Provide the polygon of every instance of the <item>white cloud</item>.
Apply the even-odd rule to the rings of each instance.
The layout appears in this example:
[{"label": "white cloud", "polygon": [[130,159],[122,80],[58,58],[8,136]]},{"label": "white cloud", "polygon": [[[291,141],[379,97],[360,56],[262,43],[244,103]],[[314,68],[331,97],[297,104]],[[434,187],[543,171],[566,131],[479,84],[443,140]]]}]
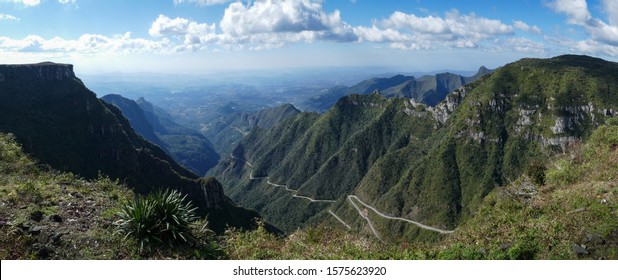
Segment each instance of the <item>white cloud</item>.
[{"label": "white cloud", "polygon": [[11,21],[19,21],[20,19],[14,16],[8,14],[4,14],[0,13],[0,21],[4,20]]},{"label": "white cloud", "polygon": [[187,3],[190,4],[194,4],[200,6],[208,6],[222,4],[233,1],[234,0],[173,0],[173,3],[176,5]]},{"label": "white cloud", "polygon": [[591,17],[587,4],[586,0],[555,0],[554,2],[550,2],[545,5],[551,8],[555,11],[567,15],[569,24],[573,24],[584,25]]},{"label": "white cloud", "polygon": [[567,23],[583,27],[585,31],[590,37],[588,40],[578,42],[573,48],[579,50],[584,50],[588,51],[595,50],[603,51],[605,53],[612,53],[611,49],[602,48],[600,44],[607,44],[613,47],[618,47],[618,3],[614,0],[603,0],[606,15],[607,13],[609,24],[600,19],[592,17],[588,9],[587,1],[583,0],[557,0],[546,4],[556,12],[565,14],[567,17]]},{"label": "white cloud", "polygon": [[52,53],[56,52],[67,53],[76,53],[88,55],[135,53],[167,53],[173,45],[166,39],[155,41],[138,38],[133,38],[130,32],[110,37],[97,34],[85,34],[74,40],[69,40],[58,37],[47,39],[37,35],[31,35],[27,36],[22,39],[14,39],[6,37],[0,37],[0,52],[41,52]]},{"label": "white cloud", "polygon": [[488,49],[501,52],[517,51],[515,52],[522,53],[531,54],[543,56],[547,55],[549,51],[546,47],[544,43],[539,42],[531,40],[527,38],[517,37],[512,37],[514,38],[498,39],[494,40],[494,44],[493,48]]},{"label": "white cloud", "polygon": [[583,41],[572,42],[571,47],[579,51],[584,53],[599,54],[606,55],[614,57],[618,57],[618,47],[610,45],[600,43],[596,41],[592,40],[581,40]]},{"label": "white cloud", "polygon": [[220,23],[221,30],[227,37],[258,42],[269,37],[295,40],[300,37],[304,39],[313,39],[317,38],[336,41],[356,41],[352,27],[343,21],[338,10],[328,15],[323,11],[321,1],[301,0],[269,0],[267,1],[256,1],[246,5],[240,2],[231,3],[225,10],[223,18]]},{"label": "white cloud", "polygon": [[375,24],[371,27],[356,27],[355,31],[361,41],[380,42],[391,43],[391,47],[402,49],[421,49],[436,48],[441,46],[463,48],[476,48],[483,41],[497,37],[514,34],[513,27],[498,20],[490,19],[477,16],[473,13],[466,15],[462,15],[456,10],[452,10],[441,17],[432,15],[423,17],[396,11],[390,17]]},{"label": "white cloud", "polygon": [[603,6],[604,10],[608,17],[609,21],[610,24],[615,26],[618,25],[618,1],[612,0],[604,0],[604,4]]},{"label": "white cloud", "polygon": [[393,27],[401,29],[408,29],[412,31],[421,33],[438,34],[443,34],[449,32],[449,26],[445,19],[438,17],[429,16],[425,17],[418,17],[413,14],[407,14],[397,11],[391,15],[389,19],[383,21],[383,25],[389,27]]},{"label": "white cloud", "polygon": [[26,7],[30,7],[37,6],[40,4],[41,4],[41,0],[0,0],[0,2],[5,2],[22,4]]},{"label": "white cloud", "polygon": [[547,37],[546,41],[550,42],[558,46],[562,47],[565,51],[595,55],[596,56],[601,56],[618,57],[618,47],[602,43],[591,39],[587,39],[578,41],[563,37]]},{"label": "white cloud", "polygon": [[179,46],[178,50],[195,50],[205,48],[207,44],[215,42],[218,38],[216,31],[216,27],[214,23],[210,25],[204,23],[200,23],[184,18],[178,18],[172,19],[164,15],[159,15],[157,19],[152,24],[149,30],[149,34],[154,37],[163,37],[168,36],[178,38],[184,38],[183,45]]},{"label": "white cloud", "polygon": [[531,26],[522,21],[521,21],[518,20],[513,22],[513,26],[518,29],[522,30],[522,31],[534,34],[540,34],[542,33],[541,29],[537,26],[535,25]]},{"label": "white cloud", "polygon": [[378,43],[387,42],[402,42],[409,41],[413,40],[413,36],[403,34],[397,30],[390,28],[383,29],[379,28],[375,26],[370,27],[366,27],[360,26],[355,28],[355,32],[361,41],[365,41]]},{"label": "white cloud", "polygon": [[[0,2],[8,2],[22,4],[26,7],[32,7],[40,5],[43,2],[40,0],[0,0]],[[58,3],[65,5],[69,5],[70,4],[75,5],[77,1],[78,0],[58,0]]]}]

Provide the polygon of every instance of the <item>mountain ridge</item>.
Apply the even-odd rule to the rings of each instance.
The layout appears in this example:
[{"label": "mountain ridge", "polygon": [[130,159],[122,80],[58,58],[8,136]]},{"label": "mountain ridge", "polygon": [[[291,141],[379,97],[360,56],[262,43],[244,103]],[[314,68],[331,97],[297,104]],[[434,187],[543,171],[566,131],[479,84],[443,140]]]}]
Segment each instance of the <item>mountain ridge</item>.
[{"label": "mountain ridge", "polygon": [[139,193],[145,194],[161,188],[175,188],[188,196],[198,208],[201,215],[211,214],[212,226],[215,231],[222,232],[227,224],[240,227],[250,227],[255,226],[253,219],[258,216],[255,212],[235,206],[231,201],[222,195],[221,185],[211,180],[199,180],[198,176],[179,165],[160,148],[145,140],[134,132],[128,121],[116,107],[99,100],[74,74],[72,65],[45,63],[26,65],[0,65],[0,75],[4,78],[0,84],[0,131],[13,133],[25,152],[55,169],[75,173],[87,179],[97,178],[102,174],[121,181]]},{"label": "mountain ridge", "polygon": [[426,104],[430,106],[435,106],[451,92],[456,89],[468,83],[470,83],[494,71],[481,66],[475,75],[468,77],[448,72],[431,75],[424,75],[420,77],[408,76],[399,74],[388,78],[370,78],[350,87],[344,86],[339,86],[332,88],[326,93],[312,98],[300,106],[306,111],[326,112],[340,98],[346,95],[353,94],[368,94],[377,90],[387,97],[395,97],[412,98],[417,102]]},{"label": "mountain ridge", "polygon": [[[285,194],[246,179],[249,175],[246,167],[230,159],[221,162],[215,173],[224,182],[231,197],[243,205],[254,207],[268,220],[287,230],[319,220],[320,215],[328,210],[347,217],[355,217],[357,225],[361,224],[351,206],[345,203],[345,195],[354,194],[382,211],[441,228],[452,228],[473,216],[482,200],[493,188],[519,176],[534,162],[546,160],[550,153],[562,151],[568,146],[583,140],[618,108],[618,74],[617,63],[581,57],[566,56],[549,59],[525,59],[505,65],[493,73],[454,91],[433,108],[406,98],[385,98],[378,94],[345,96],[324,115],[304,113],[269,130],[255,130],[235,149],[233,156],[251,161],[255,165],[253,177],[268,176],[275,182],[298,190],[298,194],[315,198],[337,200],[335,204],[329,207],[293,202]],[[394,235],[432,239],[436,237],[409,226],[389,222],[378,225]],[[293,223],[285,228],[284,223]]]},{"label": "mountain ridge", "polygon": [[148,140],[160,146],[178,162],[189,169],[194,173],[202,175],[206,174],[209,169],[215,165],[219,159],[219,155],[215,152],[212,144],[207,138],[198,132],[182,126],[173,121],[163,110],[154,106],[143,98],[136,101],[131,100],[115,94],[112,94],[101,97],[101,99],[118,107],[122,112],[125,117],[127,117],[133,128]]}]

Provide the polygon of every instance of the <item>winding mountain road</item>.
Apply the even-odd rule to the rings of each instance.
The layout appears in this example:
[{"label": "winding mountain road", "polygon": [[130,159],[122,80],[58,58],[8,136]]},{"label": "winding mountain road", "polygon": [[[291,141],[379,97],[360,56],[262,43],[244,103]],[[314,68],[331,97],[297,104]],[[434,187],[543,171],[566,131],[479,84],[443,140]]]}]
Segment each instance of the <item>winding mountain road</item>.
[{"label": "winding mountain road", "polygon": [[355,199],[361,204],[372,211],[379,216],[387,219],[403,221],[404,222],[411,223],[421,228],[432,231],[437,232],[441,234],[450,234],[454,232],[453,230],[445,230],[436,228],[411,220],[399,217],[395,217],[384,214],[379,211],[373,207],[367,204],[354,195],[348,195],[348,200]]},{"label": "winding mountain road", "polygon": [[380,240],[382,240],[380,235],[379,233],[369,218],[367,213],[361,210],[351,198],[351,196],[348,196],[347,199],[358,212],[360,216],[364,218],[367,222],[371,230],[376,237]]},{"label": "winding mountain road", "polygon": [[251,167],[253,167],[253,165],[249,162],[243,159],[236,157],[235,156],[230,154],[230,156],[231,158],[239,160],[245,162],[245,164],[246,164]]},{"label": "winding mountain road", "polygon": [[[347,200],[367,222],[372,232],[377,238],[381,240],[381,237],[375,226],[368,216],[367,209],[372,210],[377,215],[386,219],[402,221],[404,222],[413,224],[423,229],[433,231],[442,234],[450,234],[454,232],[454,230],[445,230],[429,226],[416,221],[411,220],[399,217],[394,217],[381,212],[372,206],[364,202],[355,195],[348,195]],[[249,174],[250,180],[261,180],[266,179],[267,184],[277,187],[281,187],[290,192],[292,197],[308,200],[312,203],[333,203],[337,200],[321,200],[305,196],[297,195],[298,190],[291,189],[286,185],[282,185],[271,182],[268,176],[264,177],[253,177],[252,173]],[[352,228],[333,212],[329,208],[328,212],[350,230]],[[243,159],[230,155],[230,157],[245,162],[246,165],[253,168],[253,164]],[[366,208],[364,212],[354,201],[355,200]]]},{"label": "winding mountain road", "polygon": [[329,209],[328,212],[336,219],[341,223],[349,230],[351,230],[351,226],[350,226],[338,216],[333,212]]}]

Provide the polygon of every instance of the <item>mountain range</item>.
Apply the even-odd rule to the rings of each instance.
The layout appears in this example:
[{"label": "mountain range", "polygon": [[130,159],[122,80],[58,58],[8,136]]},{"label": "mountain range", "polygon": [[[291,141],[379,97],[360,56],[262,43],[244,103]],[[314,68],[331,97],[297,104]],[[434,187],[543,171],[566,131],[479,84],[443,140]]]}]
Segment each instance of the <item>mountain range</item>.
[{"label": "mountain range", "polygon": [[587,139],[592,131],[615,113],[618,103],[618,64],[591,57],[566,55],[548,59],[525,59],[505,65],[491,74],[457,89],[434,107],[406,98],[388,98],[378,91],[368,95],[349,95],[342,98],[325,114],[302,113],[270,129],[256,129],[246,136],[227,159],[222,161],[213,171],[226,187],[226,192],[239,204],[258,210],[266,220],[289,232],[299,227],[322,222],[330,216],[336,216],[359,229],[393,237],[436,239],[436,231],[422,229],[413,224],[389,219],[377,225],[368,225],[354,206],[361,201],[390,216],[411,220],[442,230],[450,230],[474,216],[483,198],[495,188],[517,178],[537,162],[545,163],[551,155]]},{"label": "mountain range", "polygon": [[248,134],[256,127],[265,128],[269,128],[283,121],[300,113],[300,111],[290,104],[285,104],[280,106],[264,109],[254,112],[250,112],[236,109],[235,103],[230,103],[218,109],[220,118],[209,127],[204,133],[205,136],[212,140],[219,154],[226,156],[236,147],[242,138]]},{"label": "mountain range", "polygon": [[413,76],[396,75],[388,78],[370,78],[350,87],[344,86],[339,86],[329,89],[327,92],[311,98],[298,106],[306,111],[324,112],[331,108],[340,98],[350,94],[369,94],[377,90],[387,97],[398,97],[414,99],[417,102],[426,104],[430,106],[435,106],[445,98],[445,96],[461,86],[474,81],[485,75],[492,73],[494,71],[481,66],[475,75],[468,77],[447,72],[433,75],[427,75],[417,78]]},{"label": "mountain range", "polygon": [[145,194],[163,188],[174,188],[185,194],[198,208],[199,215],[210,215],[212,229],[221,232],[228,226],[251,228],[258,214],[253,211],[238,207],[224,195],[221,184],[213,178],[201,178],[177,163],[159,147],[135,133],[128,121],[117,107],[100,100],[75,76],[72,65],[47,63],[20,65],[0,65],[0,132],[14,134],[18,142],[22,144],[25,152],[54,169],[73,173],[88,179],[107,176],[128,186],[138,193]]},{"label": "mountain range", "polygon": [[[80,241],[101,241],[102,249],[95,248],[97,257],[109,258],[106,252],[118,252],[131,258],[144,256],[130,250],[106,250],[107,245],[128,240],[117,237],[106,239],[120,203],[164,189],[174,189],[190,200],[218,237],[211,237],[205,227],[190,229],[206,241],[197,247],[179,247],[172,256],[251,258],[365,258],[430,258],[499,259],[560,258],[615,258],[618,241],[616,172],[618,89],[618,63],[586,56],[565,55],[547,59],[522,59],[491,71],[483,67],[472,78],[447,73],[417,78],[402,75],[367,80],[355,86],[336,88],[306,104],[318,112],[302,112],[289,104],[248,112],[231,103],[207,112],[194,105],[199,114],[218,117],[205,123],[179,124],[171,114],[142,98],[131,100],[115,94],[99,99],[75,76],[72,65],[51,63],[0,66],[0,181],[1,185],[0,255],[12,258],[85,258],[89,252]],[[170,257],[163,251],[157,251],[152,257]],[[286,236],[269,234],[281,230]]]},{"label": "mountain range", "polygon": [[146,139],[162,148],[179,163],[189,169],[196,174],[205,175],[208,170],[217,164],[219,157],[212,144],[207,138],[200,133],[196,131],[176,123],[170,115],[162,109],[155,106],[141,97],[136,101],[125,98],[117,94],[111,94],[101,97],[101,99],[118,107],[122,113],[128,120],[134,130]]}]

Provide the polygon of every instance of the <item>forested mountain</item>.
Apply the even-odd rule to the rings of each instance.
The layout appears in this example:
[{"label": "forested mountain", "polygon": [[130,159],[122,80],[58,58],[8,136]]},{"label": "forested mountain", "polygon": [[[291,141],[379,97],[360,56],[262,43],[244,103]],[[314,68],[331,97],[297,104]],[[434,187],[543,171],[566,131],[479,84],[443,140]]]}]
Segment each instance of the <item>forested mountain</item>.
[{"label": "forested mountain", "polygon": [[341,86],[334,87],[324,94],[312,98],[300,105],[303,110],[307,111],[324,112],[328,110],[341,98],[350,94],[369,94],[377,90],[387,97],[401,97],[414,99],[416,101],[427,105],[434,106],[444,99],[446,95],[465,84],[475,81],[481,77],[493,71],[481,66],[475,76],[467,77],[451,73],[442,73],[434,75],[428,75],[417,78],[410,76],[398,75],[388,78],[374,78],[363,81],[351,87]]},{"label": "forested mountain", "polygon": [[213,123],[204,133],[213,143],[219,153],[223,156],[227,156],[240,141],[245,136],[256,127],[269,128],[283,121],[300,113],[294,106],[287,104],[271,108],[263,109],[256,112],[247,112],[235,109],[235,105],[232,103],[218,109],[220,116],[219,120]]},{"label": "forested mountain", "polygon": [[198,208],[200,215],[210,215],[212,228],[220,232],[228,225],[243,227],[252,227],[257,213],[235,206],[224,194],[221,186],[216,180],[200,178],[190,171],[179,165],[160,148],[136,134],[127,120],[117,107],[101,101],[75,76],[72,65],[48,63],[22,65],[0,65],[0,132],[14,134],[18,142],[22,144],[25,152],[31,155],[42,163],[62,171],[68,171],[88,179],[96,178],[102,175],[119,180],[139,193],[145,194],[163,188],[176,189],[185,194]]},{"label": "forested mountain", "polygon": [[[201,178],[178,163],[162,149],[174,135],[196,139],[204,136],[176,124],[172,116],[141,98],[136,102],[117,96],[107,96],[117,107],[99,99],[74,75],[72,65],[48,63],[21,65],[0,65],[0,176],[0,255],[6,258],[111,258],[170,258],[388,258],[450,259],[615,258],[618,241],[616,172],[618,89],[618,63],[585,56],[566,55],[547,59],[523,59],[503,66],[486,76],[487,70],[482,68],[476,78],[462,80],[449,74],[423,80],[403,76],[382,81],[395,85],[369,94],[344,95],[326,113],[300,112],[289,104],[253,113],[236,112],[232,103],[220,113],[231,117],[210,128],[220,148],[228,149],[220,163],[208,172],[216,177]],[[199,215],[208,217],[208,224],[193,224],[183,230],[192,236],[190,242],[160,251],[161,247],[145,255],[134,241],[114,235],[119,209],[134,210],[126,203],[163,188],[178,190],[198,208]],[[416,89],[424,82],[431,88],[457,87],[434,106],[424,104]],[[289,234],[283,237],[267,233],[276,230],[270,223]],[[204,154],[179,144],[179,152]],[[229,227],[258,229],[246,233]],[[209,235],[206,226],[221,235]],[[90,252],[88,244],[100,244]],[[149,221],[160,224],[159,216]]]},{"label": "forested mountain", "polygon": [[492,74],[457,89],[433,108],[408,99],[387,98],[379,94],[345,96],[325,114],[303,113],[270,129],[255,129],[234,149],[233,156],[221,162],[214,171],[227,188],[226,192],[242,205],[257,209],[267,220],[288,231],[309,223],[318,222],[330,214],[335,214],[359,228],[397,237],[405,236],[429,239],[435,238],[436,230],[424,230],[410,223],[387,219],[376,225],[368,225],[355,205],[362,201],[387,215],[420,222],[435,229],[450,230],[474,216],[483,198],[495,188],[517,178],[538,163],[544,163],[554,152],[561,152],[571,145],[587,140],[593,130],[614,114],[618,106],[618,64],[591,57],[566,55],[549,59],[524,59],[501,67]]},{"label": "forested mountain", "polygon": [[163,110],[154,106],[143,98],[138,99],[137,102],[115,94],[111,94],[102,97],[101,99],[118,107],[129,121],[134,130],[142,136],[153,143],[158,145],[170,155],[179,163],[197,174],[204,175],[211,168],[217,164],[219,156],[215,151],[213,146],[207,138],[196,131],[182,126],[178,124]]}]

